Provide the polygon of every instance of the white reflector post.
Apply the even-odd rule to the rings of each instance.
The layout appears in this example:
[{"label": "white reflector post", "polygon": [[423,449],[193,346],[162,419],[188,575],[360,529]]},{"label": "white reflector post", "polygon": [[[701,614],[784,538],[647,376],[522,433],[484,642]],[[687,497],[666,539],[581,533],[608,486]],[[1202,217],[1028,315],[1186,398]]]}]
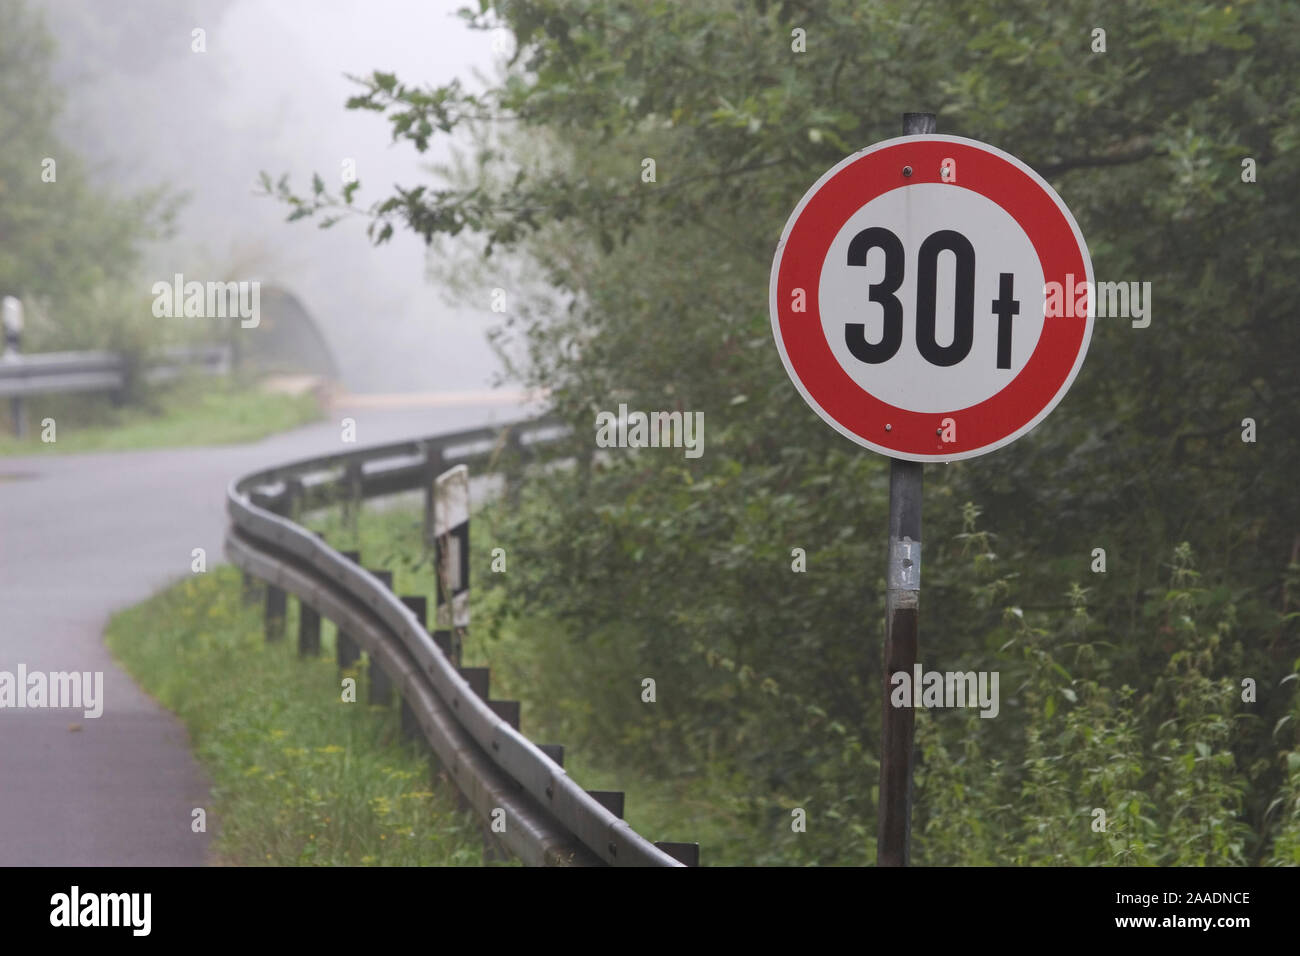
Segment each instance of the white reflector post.
[{"label": "white reflector post", "polygon": [[435,551],[438,585],[436,623],[437,629],[464,629],[469,627],[469,533],[470,499],[468,466],[461,464],[438,476],[435,481],[435,510],[434,519]]}]

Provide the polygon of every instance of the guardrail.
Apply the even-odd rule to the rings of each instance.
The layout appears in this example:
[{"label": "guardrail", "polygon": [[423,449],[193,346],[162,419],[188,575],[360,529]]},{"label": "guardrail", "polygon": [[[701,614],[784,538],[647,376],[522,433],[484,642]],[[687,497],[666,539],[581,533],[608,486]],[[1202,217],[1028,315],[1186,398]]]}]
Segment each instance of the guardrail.
[{"label": "guardrail", "polygon": [[305,655],[319,653],[319,621],[324,616],[337,626],[336,658],[341,668],[356,662],[359,644],[370,657],[371,702],[384,703],[394,686],[401,696],[403,730],[421,731],[450,778],[482,819],[505,827],[492,833],[515,855],[529,865],[697,865],[699,844],[650,842],[622,821],[622,793],[583,790],[563,769],[563,747],[535,744],[519,732],[518,702],[489,700],[487,668],[461,668],[453,631],[427,630],[427,598],[394,595],[389,572],[364,569],[356,552],[341,553],[293,520],[300,511],[407,491],[425,490],[425,541],[435,540],[435,480],[448,468],[459,465],[495,467],[504,452],[507,487],[521,479],[523,465],[564,432],[559,422],[544,417],[500,428],[480,428],[294,462],[235,479],[228,488],[227,502],[231,523],[225,543],[226,556],[249,576],[266,581],[266,639],[283,639],[288,593],[300,601],[298,651]]},{"label": "guardrail", "polygon": [[[0,397],[10,397],[14,431],[20,438],[24,431],[23,399],[30,395],[56,393],[117,392],[126,387],[130,371],[127,359],[117,353],[102,351],[77,351],[23,354],[11,349],[0,358]],[[142,371],[146,381],[155,382],[173,379],[188,371],[198,371],[213,374],[227,374],[231,368],[232,352],[229,346],[202,346],[198,347],[180,347],[164,350]]]},{"label": "guardrail", "polygon": [[[62,392],[116,391],[125,388],[129,365],[124,357],[116,353],[99,351],[11,354],[0,363],[0,396],[9,397]],[[229,371],[232,351],[226,346],[166,349],[143,373],[149,381],[171,379],[190,369],[220,375]]]}]

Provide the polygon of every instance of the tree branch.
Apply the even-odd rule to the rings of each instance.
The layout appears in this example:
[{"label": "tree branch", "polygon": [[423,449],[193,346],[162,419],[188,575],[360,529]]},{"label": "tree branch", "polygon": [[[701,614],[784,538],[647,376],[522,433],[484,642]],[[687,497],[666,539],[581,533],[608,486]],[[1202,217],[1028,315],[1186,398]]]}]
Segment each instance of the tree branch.
[{"label": "tree branch", "polygon": [[1091,156],[1075,157],[1044,165],[1030,164],[1041,176],[1048,177],[1075,169],[1105,167],[1125,165],[1141,161],[1148,158],[1166,155],[1164,151],[1148,146],[1127,151]]}]

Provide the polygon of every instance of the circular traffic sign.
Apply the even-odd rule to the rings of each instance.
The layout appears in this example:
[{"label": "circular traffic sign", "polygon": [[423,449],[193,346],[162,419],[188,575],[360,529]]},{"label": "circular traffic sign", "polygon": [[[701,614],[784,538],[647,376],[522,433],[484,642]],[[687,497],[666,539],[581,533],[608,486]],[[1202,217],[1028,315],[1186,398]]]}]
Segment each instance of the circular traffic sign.
[{"label": "circular traffic sign", "polygon": [[917,461],[951,461],[985,454],[1018,439],[1045,418],[1065,394],[1083,362],[1093,329],[1093,270],[1085,242],[1069,210],[1049,184],[1018,159],[984,143],[956,136],[925,134],[882,141],[841,161],[809,188],[787,222],[770,271],[770,311],[775,339],[787,372],[809,405],[833,428],[859,444],[892,457]]}]

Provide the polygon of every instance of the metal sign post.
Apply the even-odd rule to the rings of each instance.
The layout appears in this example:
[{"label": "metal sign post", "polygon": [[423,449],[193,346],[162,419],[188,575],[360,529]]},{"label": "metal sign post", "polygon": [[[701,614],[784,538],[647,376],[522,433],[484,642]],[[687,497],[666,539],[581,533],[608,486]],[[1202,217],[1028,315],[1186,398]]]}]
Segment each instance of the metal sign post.
[{"label": "metal sign post", "polygon": [[882,684],[882,709],[877,866],[903,866],[909,863],[915,711],[910,707],[897,708],[891,705],[891,675],[901,672],[911,674],[917,658],[921,557],[922,463],[892,459],[890,470],[889,554],[885,608],[885,631]]},{"label": "metal sign post", "polygon": [[[877,857],[877,866],[903,866],[909,863],[915,714],[913,709],[891,707],[891,675],[901,671],[911,674],[917,658],[919,597],[921,562],[921,525],[923,478],[923,463],[892,458],[890,464],[889,542],[886,585],[885,626],[882,684],[882,708]],[[903,135],[937,133],[936,115],[931,113],[904,113]]]}]

